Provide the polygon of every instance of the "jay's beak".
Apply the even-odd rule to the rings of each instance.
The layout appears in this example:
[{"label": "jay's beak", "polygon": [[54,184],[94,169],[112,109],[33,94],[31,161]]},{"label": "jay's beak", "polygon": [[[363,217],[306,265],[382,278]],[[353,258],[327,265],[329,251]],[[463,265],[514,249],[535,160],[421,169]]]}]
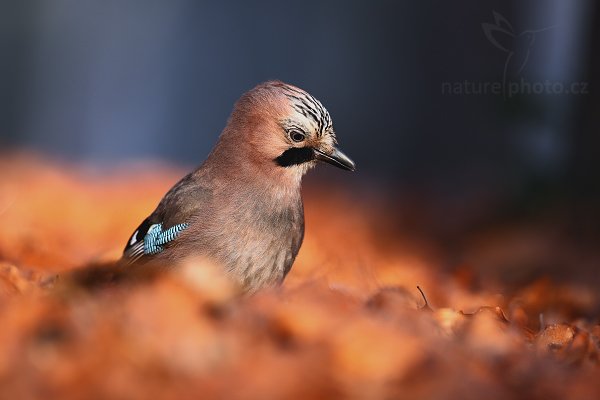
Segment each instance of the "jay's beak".
[{"label": "jay's beak", "polygon": [[347,156],[343,153],[337,148],[334,148],[332,152],[326,153],[317,149],[314,150],[315,159],[321,161],[328,163],[342,169],[350,171],[355,171],[355,163]]}]

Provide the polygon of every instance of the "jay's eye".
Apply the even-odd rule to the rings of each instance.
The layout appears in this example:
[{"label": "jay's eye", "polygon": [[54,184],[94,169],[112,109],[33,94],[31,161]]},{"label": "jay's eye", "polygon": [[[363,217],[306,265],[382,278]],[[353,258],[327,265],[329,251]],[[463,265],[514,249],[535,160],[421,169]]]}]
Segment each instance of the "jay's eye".
[{"label": "jay's eye", "polygon": [[305,134],[301,132],[296,130],[292,130],[289,134],[290,138],[295,142],[302,142],[304,139],[305,141]]}]

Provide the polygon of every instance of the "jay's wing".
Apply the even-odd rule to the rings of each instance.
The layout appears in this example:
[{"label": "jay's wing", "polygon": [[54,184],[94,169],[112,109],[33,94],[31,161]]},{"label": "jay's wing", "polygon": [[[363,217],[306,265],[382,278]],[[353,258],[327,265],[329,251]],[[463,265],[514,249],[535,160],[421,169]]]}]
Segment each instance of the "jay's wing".
[{"label": "jay's wing", "polygon": [[154,214],[144,220],[131,236],[124,249],[123,258],[130,260],[133,262],[140,258],[144,253],[144,239],[151,225],[153,225],[152,218]]},{"label": "jay's wing", "polygon": [[198,208],[203,206],[210,192],[196,181],[191,173],[177,183],[163,198],[157,208],[149,217],[144,220],[131,236],[124,250],[123,258],[132,263],[145,256],[151,256],[162,252],[178,237],[181,232],[188,228],[190,223]]},{"label": "jay's wing", "polygon": [[132,263],[136,261],[143,256],[147,256],[157,254],[163,251],[166,245],[175,240],[181,231],[185,230],[190,225],[187,223],[182,223],[174,225],[166,229],[163,228],[163,223],[159,221],[155,212],[150,217],[146,218],[133,234],[130,239],[125,248],[123,257]]}]

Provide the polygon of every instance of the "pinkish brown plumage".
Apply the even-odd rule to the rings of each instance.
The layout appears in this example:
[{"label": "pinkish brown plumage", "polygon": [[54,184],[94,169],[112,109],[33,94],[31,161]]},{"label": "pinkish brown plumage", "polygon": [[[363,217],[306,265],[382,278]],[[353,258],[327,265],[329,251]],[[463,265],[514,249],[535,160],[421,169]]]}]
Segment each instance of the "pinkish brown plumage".
[{"label": "pinkish brown plumage", "polygon": [[228,275],[250,292],[281,283],[291,267],[300,248],[304,233],[303,205],[300,191],[301,177],[318,161],[324,161],[348,170],[354,170],[354,163],[336,148],[336,138],[329,114],[319,101],[301,89],[278,81],[269,81],[258,86],[243,95],[238,101],[215,147],[203,164],[180,181],[164,196],[157,208],[136,230],[125,247],[123,261],[143,263],[150,261],[167,264],[173,264],[190,257],[202,257],[222,266]]}]

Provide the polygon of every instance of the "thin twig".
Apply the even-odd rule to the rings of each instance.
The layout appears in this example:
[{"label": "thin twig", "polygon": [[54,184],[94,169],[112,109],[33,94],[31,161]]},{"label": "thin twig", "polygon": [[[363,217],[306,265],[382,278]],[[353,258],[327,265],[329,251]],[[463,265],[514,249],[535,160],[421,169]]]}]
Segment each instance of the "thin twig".
[{"label": "thin twig", "polygon": [[425,293],[424,295],[424,291],[417,285],[417,288],[421,294],[423,299],[425,303],[425,305],[419,309],[426,309],[432,311],[433,311],[431,307],[430,307],[427,299]]}]

